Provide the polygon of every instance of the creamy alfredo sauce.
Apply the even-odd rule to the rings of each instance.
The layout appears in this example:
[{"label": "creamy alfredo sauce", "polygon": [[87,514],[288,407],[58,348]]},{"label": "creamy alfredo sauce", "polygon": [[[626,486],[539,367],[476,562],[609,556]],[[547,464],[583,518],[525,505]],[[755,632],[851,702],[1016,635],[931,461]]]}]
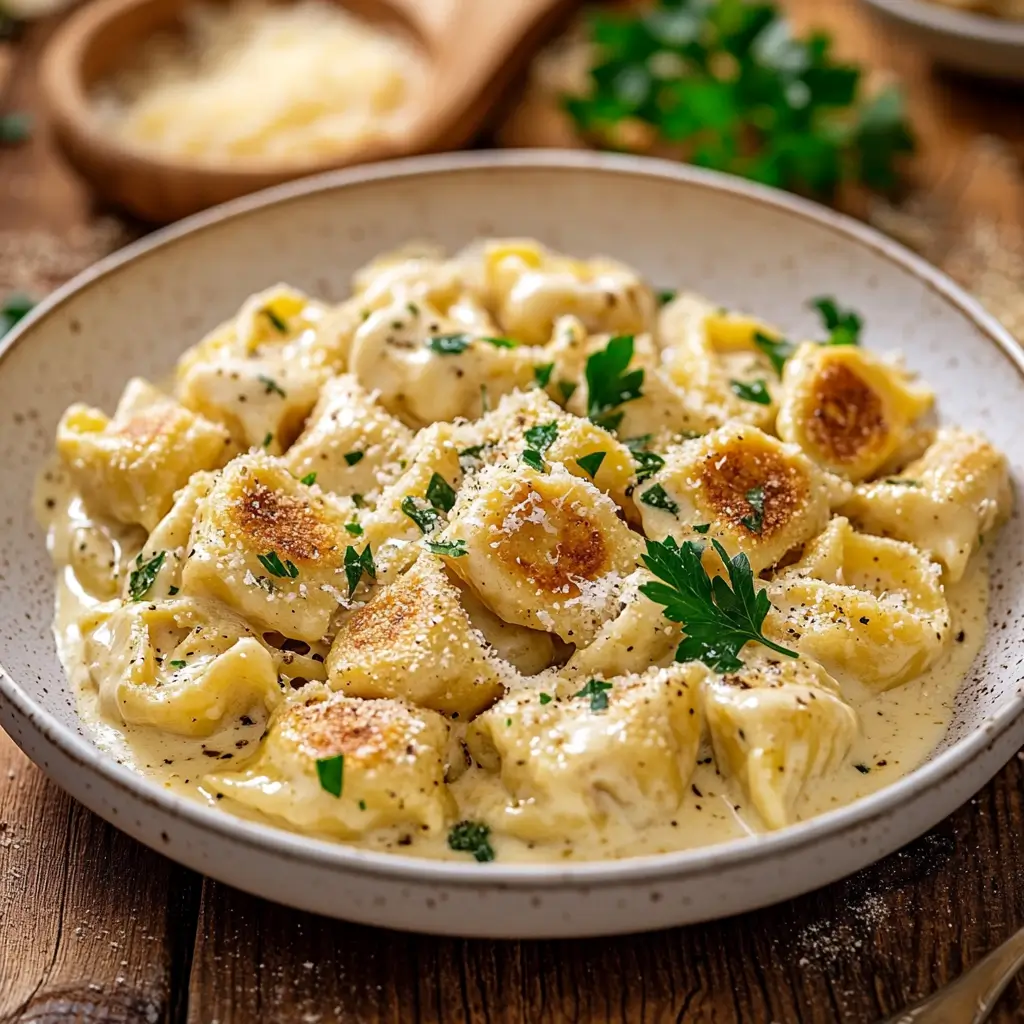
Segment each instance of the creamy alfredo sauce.
[{"label": "creamy alfredo sauce", "polygon": [[[96,690],[90,680],[76,620],[88,606],[113,595],[145,537],[92,521],[54,463],[43,471],[36,492],[37,515],[49,528],[49,545],[58,569],[55,634],[61,659],[76,696],[79,713],[99,748],[124,765],[172,791],[211,805],[220,804],[249,820],[270,820],[229,800],[218,800],[202,786],[202,776],[211,770],[238,767],[257,750],[264,727],[263,717],[245,717],[229,728],[202,739],[179,737],[149,728],[114,723],[101,713]],[[850,680],[843,680],[844,694],[860,716],[860,732],[845,763],[836,772],[809,785],[796,807],[796,819],[802,820],[849,803],[889,785],[923,762],[940,742],[950,722],[954,698],[983,642],[987,621],[988,576],[985,556],[978,554],[961,581],[946,588],[952,620],[948,649],[934,667],[914,680],[880,695],[860,694]],[[587,837],[566,839],[562,848],[530,843],[492,832],[491,842],[499,859],[506,862],[609,859],[693,848],[765,831],[757,813],[716,770],[709,749],[703,749],[687,795],[674,820],[641,830],[615,820]],[[429,837],[404,829],[384,830],[352,845],[442,859],[465,859],[448,848],[445,834]],[[504,804],[505,795],[496,777],[472,766],[449,787],[462,808],[470,805],[478,812]],[[117,582],[110,584],[111,571],[117,569]]]}]

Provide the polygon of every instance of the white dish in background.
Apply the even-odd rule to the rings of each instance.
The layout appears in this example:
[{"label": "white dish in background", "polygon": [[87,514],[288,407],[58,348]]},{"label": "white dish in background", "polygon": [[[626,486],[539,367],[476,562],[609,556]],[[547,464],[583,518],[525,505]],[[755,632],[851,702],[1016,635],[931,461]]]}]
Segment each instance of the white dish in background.
[{"label": "white dish in background", "polygon": [[898,33],[910,44],[922,47],[938,64],[988,78],[1024,80],[1024,22],[1009,20],[968,11],[958,10],[932,0],[861,0],[888,27]]},{"label": "white dish in background", "polygon": [[807,891],[858,869],[920,835],[979,789],[1024,741],[1018,649],[1024,637],[1024,564],[1013,557],[1024,541],[1024,522],[1018,511],[999,536],[993,567],[990,634],[956,701],[950,730],[930,762],[870,797],[791,828],[713,847],[615,862],[550,865],[444,863],[354,849],[243,820],[186,800],[125,769],[97,749],[78,717],[51,636],[53,579],[43,531],[34,521],[30,498],[36,469],[51,449],[54,426],[65,406],[76,399],[111,408],[129,374],[159,378],[186,346],[233,311],[244,297],[281,279],[335,301],[347,294],[349,277],[367,258],[418,236],[454,248],[481,236],[530,235],[566,252],[614,254],[660,284],[690,288],[799,332],[811,326],[806,297],[831,292],[865,314],[870,346],[901,349],[935,388],[943,420],[979,429],[1010,456],[1015,477],[1024,471],[1017,438],[1024,424],[1024,359],[1008,334],[941,274],[867,228],[806,202],[740,181],[674,164],[627,157],[549,152],[453,155],[380,165],[305,180],[220,208],[162,232],[105,261],[50,298],[7,339],[0,360],[0,519],[6,523],[0,563],[0,721],[24,750],[73,796],[131,835],[184,864],[251,892],[306,909],[375,925],[470,936],[518,937],[611,934],[670,926],[740,912]]}]

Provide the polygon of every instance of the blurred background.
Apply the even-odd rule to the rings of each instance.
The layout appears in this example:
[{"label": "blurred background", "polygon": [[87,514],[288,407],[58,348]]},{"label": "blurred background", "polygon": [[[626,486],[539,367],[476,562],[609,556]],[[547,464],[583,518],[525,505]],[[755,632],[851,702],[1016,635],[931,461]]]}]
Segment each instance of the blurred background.
[{"label": "blurred background", "polygon": [[163,223],[217,201],[325,168],[419,152],[482,147],[584,147],[632,152],[698,164],[808,196],[865,220],[925,255],[972,291],[1020,338],[1024,329],[1024,0],[655,0],[647,3],[583,4],[562,0],[191,0],[97,0],[69,7],[58,0],[0,0],[0,332],[10,327],[46,292],[107,253]]}]

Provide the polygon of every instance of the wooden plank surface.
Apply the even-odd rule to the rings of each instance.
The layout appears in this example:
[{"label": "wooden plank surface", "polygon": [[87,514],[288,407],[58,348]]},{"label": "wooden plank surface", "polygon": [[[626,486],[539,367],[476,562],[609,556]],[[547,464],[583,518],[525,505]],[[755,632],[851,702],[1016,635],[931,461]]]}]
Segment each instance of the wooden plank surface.
[{"label": "wooden plank surface", "polygon": [[[193,875],[129,840],[70,801],[0,734],[0,1022],[90,1021],[311,1024],[333,1021],[403,1022],[678,1021],[712,1024],[759,1022],[872,1022],[954,978],[1024,922],[1024,765],[1016,758],[973,801],[916,843],[846,881],[776,908],[704,926],[618,939],[553,942],[468,942],[402,935],[336,922],[278,907]],[[836,30],[841,52],[895,70],[905,82],[922,147],[913,169],[916,181],[950,196],[957,224],[981,215],[1024,226],[1024,182],[1019,169],[981,165],[971,181],[964,180],[962,155],[980,135],[999,134],[1019,160],[1024,154],[1023,93],[934,73],[920,55],[880,35],[852,0],[792,0],[795,16]],[[0,241],[20,231],[68,240],[96,225],[92,200],[56,155],[43,124],[28,146],[0,151]],[[52,25],[41,24],[19,45],[6,87],[0,74],[0,110],[36,109],[35,61]],[[995,1020],[1024,1021],[1024,982],[1014,983]],[[523,128],[511,118],[505,137]]]}]

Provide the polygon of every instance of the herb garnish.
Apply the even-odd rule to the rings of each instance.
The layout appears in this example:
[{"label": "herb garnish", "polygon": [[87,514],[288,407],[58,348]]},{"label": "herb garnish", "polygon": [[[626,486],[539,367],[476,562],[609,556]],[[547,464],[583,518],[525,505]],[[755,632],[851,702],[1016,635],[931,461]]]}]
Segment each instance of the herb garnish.
[{"label": "herb garnish", "polygon": [[314,471],[307,474],[300,479],[301,483],[307,486],[312,486],[316,481],[318,472]]},{"label": "herb garnish", "polygon": [[745,498],[751,508],[751,512],[740,520],[741,524],[753,533],[761,534],[763,529],[763,523],[765,496],[763,487],[753,487],[746,492]]},{"label": "herb garnish", "polygon": [[359,451],[351,451],[343,455],[345,461],[348,466],[353,466],[360,462],[364,457],[365,452]]},{"label": "herb garnish", "polygon": [[169,662],[170,666],[175,669],[181,669],[187,667],[187,661],[181,660],[176,659]]},{"label": "herb garnish", "polygon": [[361,554],[352,546],[347,546],[344,557],[344,566],[346,578],[349,588],[348,598],[352,597],[364,573],[371,579],[376,579],[376,567],[374,562],[370,545],[367,545]]},{"label": "herb garnish", "polygon": [[258,554],[258,559],[263,566],[272,576],[295,579],[299,574],[298,568],[289,560],[282,562],[276,551],[271,551],[267,554]]},{"label": "herb garnish", "polygon": [[545,472],[546,468],[546,464],[542,455],[538,451],[528,448],[522,452],[522,461],[529,467],[537,472]]},{"label": "herb garnish", "polygon": [[561,380],[557,382],[557,388],[563,399],[563,401],[568,402],[577,389],[578,385],[574,382],[566,380]]},{"label": "herb garnish", "polygon": [[710,579],[702,563],[704,544],[687,540],[680,545],[670,536],[665,541],[646,541],[647,553],[642,556],[645,566],[660,581],[643,584],[639,591],[663,608],[666,619],[683,624],[686,634],[676,651],[676,661],[698,660],[720,672],[738,671],[743,663],[738,656],[746,642],[755,641],[784,656],[797,658],[798,654],[771,641],[760,630],[771,606],[766,590],[755,590],[753,573],[747,556],[741,552],[731,560],[718,541],[711,541],[727,570],[731,586],[720,576]]},{"label": "herb garnish", "polygon": [[857,771],[863,774],[869,774],[871,769],[867,765],[860,763],[853,765]]},{"label": "herb garnish", "polygon": [[343,789],[344,755],[336,755],[317,759],[316,764],[317,776],[322,789],[336,798],[340,798]]},{"label": "herb garnish", "polygon": [[770,405],[772,401],[770,394],[763,379],[758,379],[748,383],[737,380],[730,380],[730,386],[733,393],[743,400],[763,405]]},{"label": "herb garnish", "polygon": [[275,329],[282,334],[287,334],[289,330],[287,323],[269,307],[263,307],[261,311],[267,318]]},{"label": "herb garnish", "polygon": [[431,507],[422,507],[418,505],[415,498],[407,495],[401,502],[401,511],[416,523],[422,533],[427,534],[436,529],[441,520],[440,513]]},{"label": "herb garnish", "polygon": [[655,452],[643,451],[633,451],[633,457],[636,468],[637,483],[643,483],[657,473],[665,464],[664,458]]},{"label": "herb garnish", "polygon": [[825,329],[830,333],[825,345],[858,345],[864,319],[853,310],[845,310],[838,306],[833,298],[828,296],[822,296],[810,301],[809,305],[819,312]]},{"label": "herb garnish", "polygon": [[179,592],[179,587],[175,586],[170,586],[168,589],[169,596],[176,596]]},{"label": "herb garnish", "polygon": [[580,457],[575,460],[578,466],[586,472],[593,481],[605,458],[607,453],[603,451],[597,451]]},{"label": "herb garnish", "polygon": [[459,539],[452,542],[437,542],[427,541],[426,546],[432,553],[452,557],[459,557],[464,556],[468,553],[465,540]]},{"label": "herb garnish", "polygon": [[265,386],[265,395],[276,394],[282,398],[287,398],[286,393],[274,379],[264,375],[258,375],[257,380]]},{"label": "herb garnish", "polygon": [[448,847],[454,851],[471,853],[478,862],[489,862],[495,860],[495,854],[489,841],[490,829],[486,824],[467,820],[459,822],[450,829],[448,836]]},{"label": "herb garnish", "polygon": [[351,498],[355,507],[361,509],[366,507],[366,502],[364,496],[358,493],[352,493]]},{"label": "herb garnish", "polygon": [[657,301],[660,306],[664,306],[675,299],[677,295],[677,291],[669,289],[663,289],[655,292]]},{"label": "herb garnish", "polygon": [[760,331],[755,331],[754,338],[755,345],[767,356],[777,375],[781,377],[785,363],[796,350],[796,345],[784,338],[772,338]]},{"label": "herb garnish", "polygon": [[441,475],[435,472],[431,477],[426,490],[425,497],[436,510],[450,512],[456,501],[456,492]]},{"label": "herb garnish", "polygon": [[919,488],[923,485],[918,481],[910,478],[894,477],[892,478],[886,478],[881,481],[886,484],[897,486],[902,486],[914,488]]},{"label": "herb garnish", "polygon": [[533,426],[525,431],[524,436],[528,445],[538,452],[543,453],[551,446],[557,437],[558,431],[558,424],[555,420],[546,424]]},{"label": "herb garnish", "polygon": [[634,338],[630,336],[612,337],[604,349],[594,353],[588,358],[585,372],[588,389],[587,415],[596,424],[614,432],[620,424],[625,414],[621,411],[615,411],[620,405],[641,397],[644,378],[643,368],[626,372],[634,351]]},{"label": "herb garnish", "polygon": [[350,535],[357,536],[363,535],[364,531],[362,526],[354,521],[349,523],[345,524],[345,529]]},{"label": "herb garnish", "polygon": [[0,339],[7,333],[34,308],[35,303],[30,297],[23,293],[13,293],[7,296],[0,307]]},{"label": "herb garnish", "polygon": [[898,158],[914,149],[901,92],[893,87],[866,97],[860,67],[836,62],[828,35],[817,32],[795,39],[777,3],[730,0],[661,0],[636,9],[593,13],[589,20],[589,42],[597,56],[582,94],[565,97],[564,106],[580,131],[591,141],[613,148],[623,148],[627,128],[637,128],[652,141],[676,146],[691,163],[827,199],[846,181],[884,190],[896,183]]},{"label": "herb garnish", "polygon": [[438,335],[430,337],[427,341],[428,348],[433,352],[440,355],[452,355],[464,353],[473,341],[469,334],[462,333]]},{"label": "herb garnish", "polygon": [[140,601],[144,599],[153,585],[166,557],[166,551],[160,551],[149,560],[145,562],[142,561],[142,553],[140,552],[135,561],[136,568],[131,572],[129,580],[129,595],[133,601]]},{"label": "herb garnish", "polygon": [[608,691],[612,690],[612,684],[595,679],[590,679],[583,688],[572,696],[577,697],[590,697],[590,710],[594,712],[602,712],[608,708]]},{"label": "herb garnish", "polygon": [[482,336],[479,340],[486,342],[496,347],[510,349],[518,347],[519,343],[513,339],[505,337]]},{"label": "herb garnish", "polygon": [[534,367],[534,378],[536,382],[541,388],[545,388],[548,384],[554,368],[554,362],[549,363]]},{"label": "herb garnish", "polygon": [[267,432],[264,437],[261,446],[264,450],[268,449],[271,444],[273,440],[273,432]]},{"label": "herb garnish", "polygon": [[695,532],[701,535],[705,535],[709,532],[711,524],[695,524],[691,527]]},{"label": "herb garnish", "polygon": [[679,505],[670,498],[662,485],[656,484],[643,493],[640,497],[641,502],[653,508],[664,510],[674,515],[678,515],[679,509]]},{"label": "herb garnish", "polygon": [[539,702],[541,705],[545,705],[553,701],[553,699],[550,694],[542,691],[539,695]]}]

